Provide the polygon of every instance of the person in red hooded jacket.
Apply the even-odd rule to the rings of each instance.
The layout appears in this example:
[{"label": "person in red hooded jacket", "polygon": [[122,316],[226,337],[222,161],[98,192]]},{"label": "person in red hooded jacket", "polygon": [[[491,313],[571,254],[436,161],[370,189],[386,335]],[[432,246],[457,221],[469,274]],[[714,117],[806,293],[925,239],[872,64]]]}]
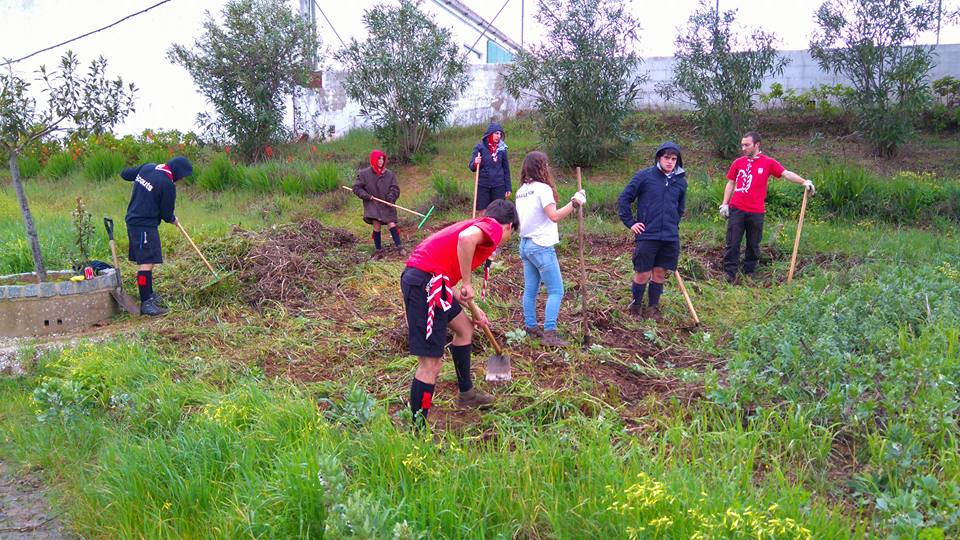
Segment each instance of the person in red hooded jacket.
[{"label": "person in red hooded jacket", "polygon": [[381,225],[385,223],[388,227],[397,252],[401,257],[406,254],[402,244],[397,225],[397,212],[395,208],[379,202],[372,198],[375,197],[395,204],[400,195],[400,188],[395,174],[390,170],[386,168],[387,157],[385,153],[379,150],[373,150],[370,154],[370,167],[359,170],[352,189],[356,196],[363,200],[364,221],[373,226],[372,238],[374,243],[373,259],[381,259],[384,255],[381,239]]}]

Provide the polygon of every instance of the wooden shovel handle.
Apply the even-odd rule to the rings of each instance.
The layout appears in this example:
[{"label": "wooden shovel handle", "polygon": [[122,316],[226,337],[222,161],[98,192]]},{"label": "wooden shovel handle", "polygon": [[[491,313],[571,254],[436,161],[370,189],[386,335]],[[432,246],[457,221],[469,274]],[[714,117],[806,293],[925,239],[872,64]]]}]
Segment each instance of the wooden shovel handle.
[{"label": "wooden shovel handle", "polygon": [[[502,349],[489,327],[485,324],[480,324],[481,327],[494,348],[497,355],[502,355]],[[479,310],[471,299],[471,301],[466,302],[471,311],[474,320],[479,320]]]},{"label": "wooden shovel handle", "polygon": [[[477,202],[479,179],[479,169],[480,165],[476,164],[474,192],[473,203],[473,209],[472,218],[476,219],[477,209]],[[477,157],[481,156],[478,152]]]},{"label": "wooden shovel handle", "polygon": [[795,269],[798,250],[804,219],[808,196],[808,189],[804,188],[802,202],[795,239],[787,280],[787,284],[791,284]]},{"label": "wooden shovel handle", "polygon": [[675,271],[675,276],[678,282],[678,284],[684,297],[685,301],[694,321],[697,324],[701,323],[699,319],[679,271]]}]

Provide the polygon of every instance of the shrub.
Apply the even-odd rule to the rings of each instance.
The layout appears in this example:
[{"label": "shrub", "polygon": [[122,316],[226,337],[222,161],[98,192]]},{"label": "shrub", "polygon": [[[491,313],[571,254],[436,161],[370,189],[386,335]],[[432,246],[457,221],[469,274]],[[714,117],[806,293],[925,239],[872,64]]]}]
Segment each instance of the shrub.
[{"label": "shrub", "polygon": [[247,167],[243,187],[259,193],[271,192],[273,185],[269,172],[265,169],[261,167]]},{"label": "shrub", "polygon": [[58,152],[50,156],[43,168],[42,176],[56,180],[63,178],[74,171],[77,167],[77,162],[69,152]]},{"label": "shrub", "polygon": [[115,176],[119,174],[123,168],[124,164],[124,157],[118,152],[106,149],[98,148],[90,152],[84,160],[83,169],[84,176],[89,180],[102,181]]},{"label": "shrub", "polygon": [[435,193],[433,204],[436,210],[441,211],[456,209],[470,208],[472,201],[472,196],[465,185],[455,179],[451,176],[445,176],[438,173],[434,173],[431,180]]},{"label": "shrub", "polygon": [[323,193],[327,193],[339,189],[343,172],[341,168],[335,163],[325,162],[319,164],[317,167],[306,172],[306,187],[309,192],[318,194]]},{"label": "shrub", "polygon": [[282,178],[279,184],[282,192],[289,196],[298,197],[302,196],[306,191],[306,187],[302,179],[295,174],[288,174]]},{"label": "shrub", "polygon": [[40,160],[36,157],[27,155],[21,155],[17,157],[17,162],[21,178],[33,178],[40,172],[41,168]]},{"label": "shrub", "polygon": [[206,167],[202,170],[197,180],[197,185],[205,190],[212,191],[221,191],[237,187],[243,185],[245,177],[245,173],[242,167],[237,167],[225,155],[219,155]]},{"label": "shrub", "polygon": [[550,31],[545,45],[532,47],[518,53],[512,68],[505,77],[505,86],[517,98],[523,90],[529,90],[536,101],[540,114],[535,117],[541,138],[545,142],[548,152],[557,163],[586,166],[620,154],[629,148],[630,135],[624,128],[624,122],[633,109],[640,86],[645,77],[638,72],[641,62],[640,57],[634,52],[639,24],[624,3],[610,0],[540,0],[536,19]]}]

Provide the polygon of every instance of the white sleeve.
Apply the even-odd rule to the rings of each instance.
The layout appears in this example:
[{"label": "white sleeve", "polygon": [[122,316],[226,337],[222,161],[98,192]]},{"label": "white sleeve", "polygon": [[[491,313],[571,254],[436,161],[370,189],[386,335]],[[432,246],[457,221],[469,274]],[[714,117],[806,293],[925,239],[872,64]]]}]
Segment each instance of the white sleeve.
[{"label": "white sleeve", "polygon": [[552,191],[548,185],[542,183],[538,183],[538,197],[541,208],[545,208],[551,204],[555,204]]}]

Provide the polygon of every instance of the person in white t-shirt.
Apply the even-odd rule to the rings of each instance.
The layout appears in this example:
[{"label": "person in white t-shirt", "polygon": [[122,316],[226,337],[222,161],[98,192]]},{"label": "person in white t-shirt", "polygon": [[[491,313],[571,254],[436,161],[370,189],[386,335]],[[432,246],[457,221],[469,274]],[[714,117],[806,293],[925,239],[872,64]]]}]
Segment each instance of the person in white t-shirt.
[{"label": "person in white t-shirt", "polygon": [[[558,222],[572,213],[575,208],[586,202],[585,192],[581,190],[574,194],[569,203],[557,209],[558,194],[550,170],[547,157],[543,152],[533,151],[524,158],[521,174],[521,184],[515,193],[515,202],[520,222],[520,256],[524,270],[523,308],[525,329],[528,334],[541,337],[541,344],[562,347],[568,345],[557,333],[557,321],[564,289],[560,268],[554,246],[559,242]],[[547,297],[542,333],[536,322],[536,301],[541,282],[546,286]]]}]

